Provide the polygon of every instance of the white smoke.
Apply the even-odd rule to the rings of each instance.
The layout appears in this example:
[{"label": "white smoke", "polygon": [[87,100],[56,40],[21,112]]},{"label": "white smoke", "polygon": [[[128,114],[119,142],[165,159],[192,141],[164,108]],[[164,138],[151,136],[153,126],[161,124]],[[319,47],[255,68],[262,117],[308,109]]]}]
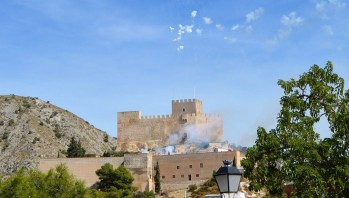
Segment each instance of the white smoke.
[{"label": "white smoke", "polygon": [[143,148],[141,148],[140,152],[143,153],[149,153],[148,150],[147,150]]},{"label": "white smoke", "polygon": [[178,133],[172,134],[170,136],[168,142],[170,145],[183,144],[200,144],[212,142],[221,142],[222,138],[221,134],[218,134],[218,131],[222,128],[221,124],[220,119],[214,119],[214,120],[206,124],[192,125],[188,125],[181,129]]}]

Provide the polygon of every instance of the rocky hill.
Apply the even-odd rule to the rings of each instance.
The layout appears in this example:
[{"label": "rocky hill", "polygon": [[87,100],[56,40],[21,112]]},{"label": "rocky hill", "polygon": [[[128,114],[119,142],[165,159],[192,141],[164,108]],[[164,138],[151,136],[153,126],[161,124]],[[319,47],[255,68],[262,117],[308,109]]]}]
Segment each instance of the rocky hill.
[{"label": "rocky hill", "polygon": [[116,139],[110,136],[106,133],[94,127],[84,120],[66,110],[60,108],[47,102],[41,100],[37,98],[10,95],[8,96],[0,96],[0,174],[4,175],[8,175],[22,167],[30,169],[38,166],[39,158],[50,158],[63,157],[72,137],[81,141],[82,146],[85,148],[87,154],[102,155],[105,151],[112,150],[116,145]]}]

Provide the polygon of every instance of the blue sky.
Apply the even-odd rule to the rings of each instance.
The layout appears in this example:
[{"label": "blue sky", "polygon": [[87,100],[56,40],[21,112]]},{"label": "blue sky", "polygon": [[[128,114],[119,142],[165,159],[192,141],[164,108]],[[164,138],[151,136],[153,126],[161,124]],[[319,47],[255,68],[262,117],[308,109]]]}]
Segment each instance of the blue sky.
[{"label": "blue sky", "polygon": [[[134,0],[126,1],[58,0],[54,1],[32,0],[2,1],[0,9],[0,95],[14,94],[24,96],[38,97],[70,111],[83,118],[98,128],[116,137],[116,112],[138,110],[144,115],[171,114],[171,99],[197,98],[203,101],[205,113],[221,113],[224,117],[224,137],[230,142],[250,146],[255,142],[257,126],[263,126],[268,130],[274,127],[279,108],[279,100],[282,95],[282,89],[276,85],[278,79],[296,78],[315,64],[322,66],[329,60],[333,62],[335,72],[349,80],[349,21],[348,2],[344,0],[258,0],[250,1],[238,0],[234,1],[212,0],[156,0],[152,1]],[[329,135],[324,126],[318,126],[321,136]]]}]

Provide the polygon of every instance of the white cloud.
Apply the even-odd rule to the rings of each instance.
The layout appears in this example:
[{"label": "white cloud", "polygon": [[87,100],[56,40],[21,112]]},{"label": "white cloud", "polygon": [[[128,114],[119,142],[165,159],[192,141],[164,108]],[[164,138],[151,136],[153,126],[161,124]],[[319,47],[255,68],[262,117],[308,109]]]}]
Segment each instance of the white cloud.
[{"label": "white cloud", "polygon": [[204,22],[204,23],[208,25],[213,23],[212,19],[208,17],[204,17],[202,18]]},{"label": "white cloud", "polygon": [[315,5],[316,10],[320,12],[324,11],[326,6],[326,2],[322,1],[321,2],[317,2]]},{"label": "white cloud", "polygon": [[195,10],[191,12],[191,15],[193,18],[196,17],[197,13],[197,11]]},{"label": "white cloud", "polygon": [[280,40],[281,40],[287,37],[291,34],[292,30],[290,29],[279,29],[277,35],[277,39]]},{"label": "white cloud", "polygon": [[169,28],[170,32],[173,32],[174,30],[174,28],[170,26]]},{"label": "white cloud", "polygon": [[191,26],[185,26],[185,31],[188,33],[192,33],[192,28],[193,30],[194,25],[189,25]]},{"label": "white cloud", "polygon": [[289,28],[287,29],[279,29],[276,36],[273,39],[267,40],[267,43],[273,45],[277,44],[279,42],[287,37],[291,34],[292,30],[293,29]]},{"label": "white cloud", "polygon": [[172,41],[177,42],[181,40],[181,36],[178,36]]},{"label": "white cloud", "polygon": [[226,36],[225,35],[224,40],[225,40],[229,42],[234,43],[238,40],[237,39],[232,37]]},{"label": "white cloud", "polygon": [[344,3],[343,0],[328,0],[329,4],[337,8],[344,8],[346,5],[345,1]]},{"label": "white cloud", "polygon": [[231,30],[233,30],[234,31],[239,29],[241,27],[239,26],[241,25],[237,24],[233,26],[232,26]]},{"label": "white cloud", "polygon": [[216,28],[221,31],[224,30],[224,26],[220,24],[216,24]]},{"label": "white cloud", "polygon": [[331,26],[327,25],[323,25],[325,26],[322,26],[322,30],[327,34],[332,36],[333,34],[334,36],[334,32]]},{"label": "white cloud", "polygon": [[246,27],[245,30],[248,34],[249,33],[253,31],[253,27],[250,25]]},{"label": "white cloud", "polygon": [[199,35],[201,35],[203,31],[202,29],[196,29],[196,33]]},{"label": "white cloud", "polygon": [[341,0],[319,0],[321,1],[316,1],[315,6],[316,10],[319,12],[323,12],[329,8],[336,8],[338,9],[346,7],[346,5],[345,1]]},{"label": "white cloud", "polygon": [[251,12],[247,14],[246,15],[246,21],[248,22],[252,22],[250,21],[256,20],[262,16],[264,12],[264,9],[263,8],[260,8],[256,9],[257,10]]},{"label": "white cloud", "polygon": [[182,46],[181,44],[177,49],[178,52],[181,52],[184,48],[183,44]]},{"label": "white cloud", "polygon": [[296,16],[296,12],[292,12],[287,15],[288,16],[284,15],[281,19],[281,23],[284,25],[289,27],[301,25],[303,22],[304,21],[303,18],[299,17]]}]

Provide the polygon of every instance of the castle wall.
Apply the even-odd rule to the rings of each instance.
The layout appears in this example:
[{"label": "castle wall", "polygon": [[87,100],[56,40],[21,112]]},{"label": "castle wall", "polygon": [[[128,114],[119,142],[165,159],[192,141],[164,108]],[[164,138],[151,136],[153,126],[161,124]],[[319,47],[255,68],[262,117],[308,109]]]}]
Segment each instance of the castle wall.
[{"label": "castle wall", "polygon": [[171,155],[165,155],[153,156],[153,168],[159,161],[160,172],[161,186],[164,191],[171,191],[188,187],[188,185],[201,183],[206,180],[212,177],[213,171],[217,171],[223,165],[222,160],[233,160],[235,156],[235,158],[237,167],[240,167],[240,151],[232,151],[230,152],[220,152],[198,153],[185,154]]},{"label": "castle wall", "polygon": [[150,149],[169,145],[169,137],[173,134],[179,134],[181,130],[188,126],[194,125],[204,130],[208,137],[208,142],[219,142],[223,140],[222,120],[222,116],[202,114],[202,102],[198,100],[194,99],[192,100],[186,100],[172,101],[172,115],[150,116],[142,116],[140,111],[124,112],[119,112],[117,122],[118,137],[117,144],[117,150],[126,151],[139,151],[141,148]]},{"label": "castle wall", "polygon": [[154,168],[157,162],[159,161],[161,185],[162,190],[167,192],[186,188],[191,184],[195,184],[199,185],[211,177],[213,172],[217,170],[223,165],[222,161],[226,159],[231,160],[236,159],[237,167],[240,167],[240,151],[233,151],[231,152],[220,152],[198,153],[185,154],[167,155],[159,155],[155,156],[152,154],[127,154],[123,157],[79,158],[67,158],[45,159],[40,159],[39,170],[46,172],[50,169],[55,167],[60,164],[66,164],[70,173],[80,180],[84,181],[87,186],[91,186],[99,181],[95,171],[101,168],[106,163],[112,164],[114,168],[116,168],[123,164],[131,173],[134,179],[133,184],[136,187],[141,191],[148,190],[154,190],[154,181],[155,173]]},{"label": "castle wall", "polygon": [[105,163],[109,163],[113,165],[114,169],[120,166],[124,161],[124,157],[112,157],[104,158],[106,157],[102,158],[66,158],[44,159],[40,159],[39,168],[40,171],[47,172],[52,168],[54,168],[58,165],[61,164],[65,164],[68,168],[69,172],[75,176],[77,178],[84,181],[87,186],[91,186],[98,181],[99,181],[98,177],[95,172],[97,170],[101,168]]},{"label": "castle wall", "polygon": [[125,154],[124,159],[125,159],[124,164],[125,167],[130,170],[131,173],[134,178],[133,185],[137,187],[139,191],[149,190],[147,191],[153,190],[153,183],[152,170],[153,172],[152,163],[152,155],[150,154]]}]

